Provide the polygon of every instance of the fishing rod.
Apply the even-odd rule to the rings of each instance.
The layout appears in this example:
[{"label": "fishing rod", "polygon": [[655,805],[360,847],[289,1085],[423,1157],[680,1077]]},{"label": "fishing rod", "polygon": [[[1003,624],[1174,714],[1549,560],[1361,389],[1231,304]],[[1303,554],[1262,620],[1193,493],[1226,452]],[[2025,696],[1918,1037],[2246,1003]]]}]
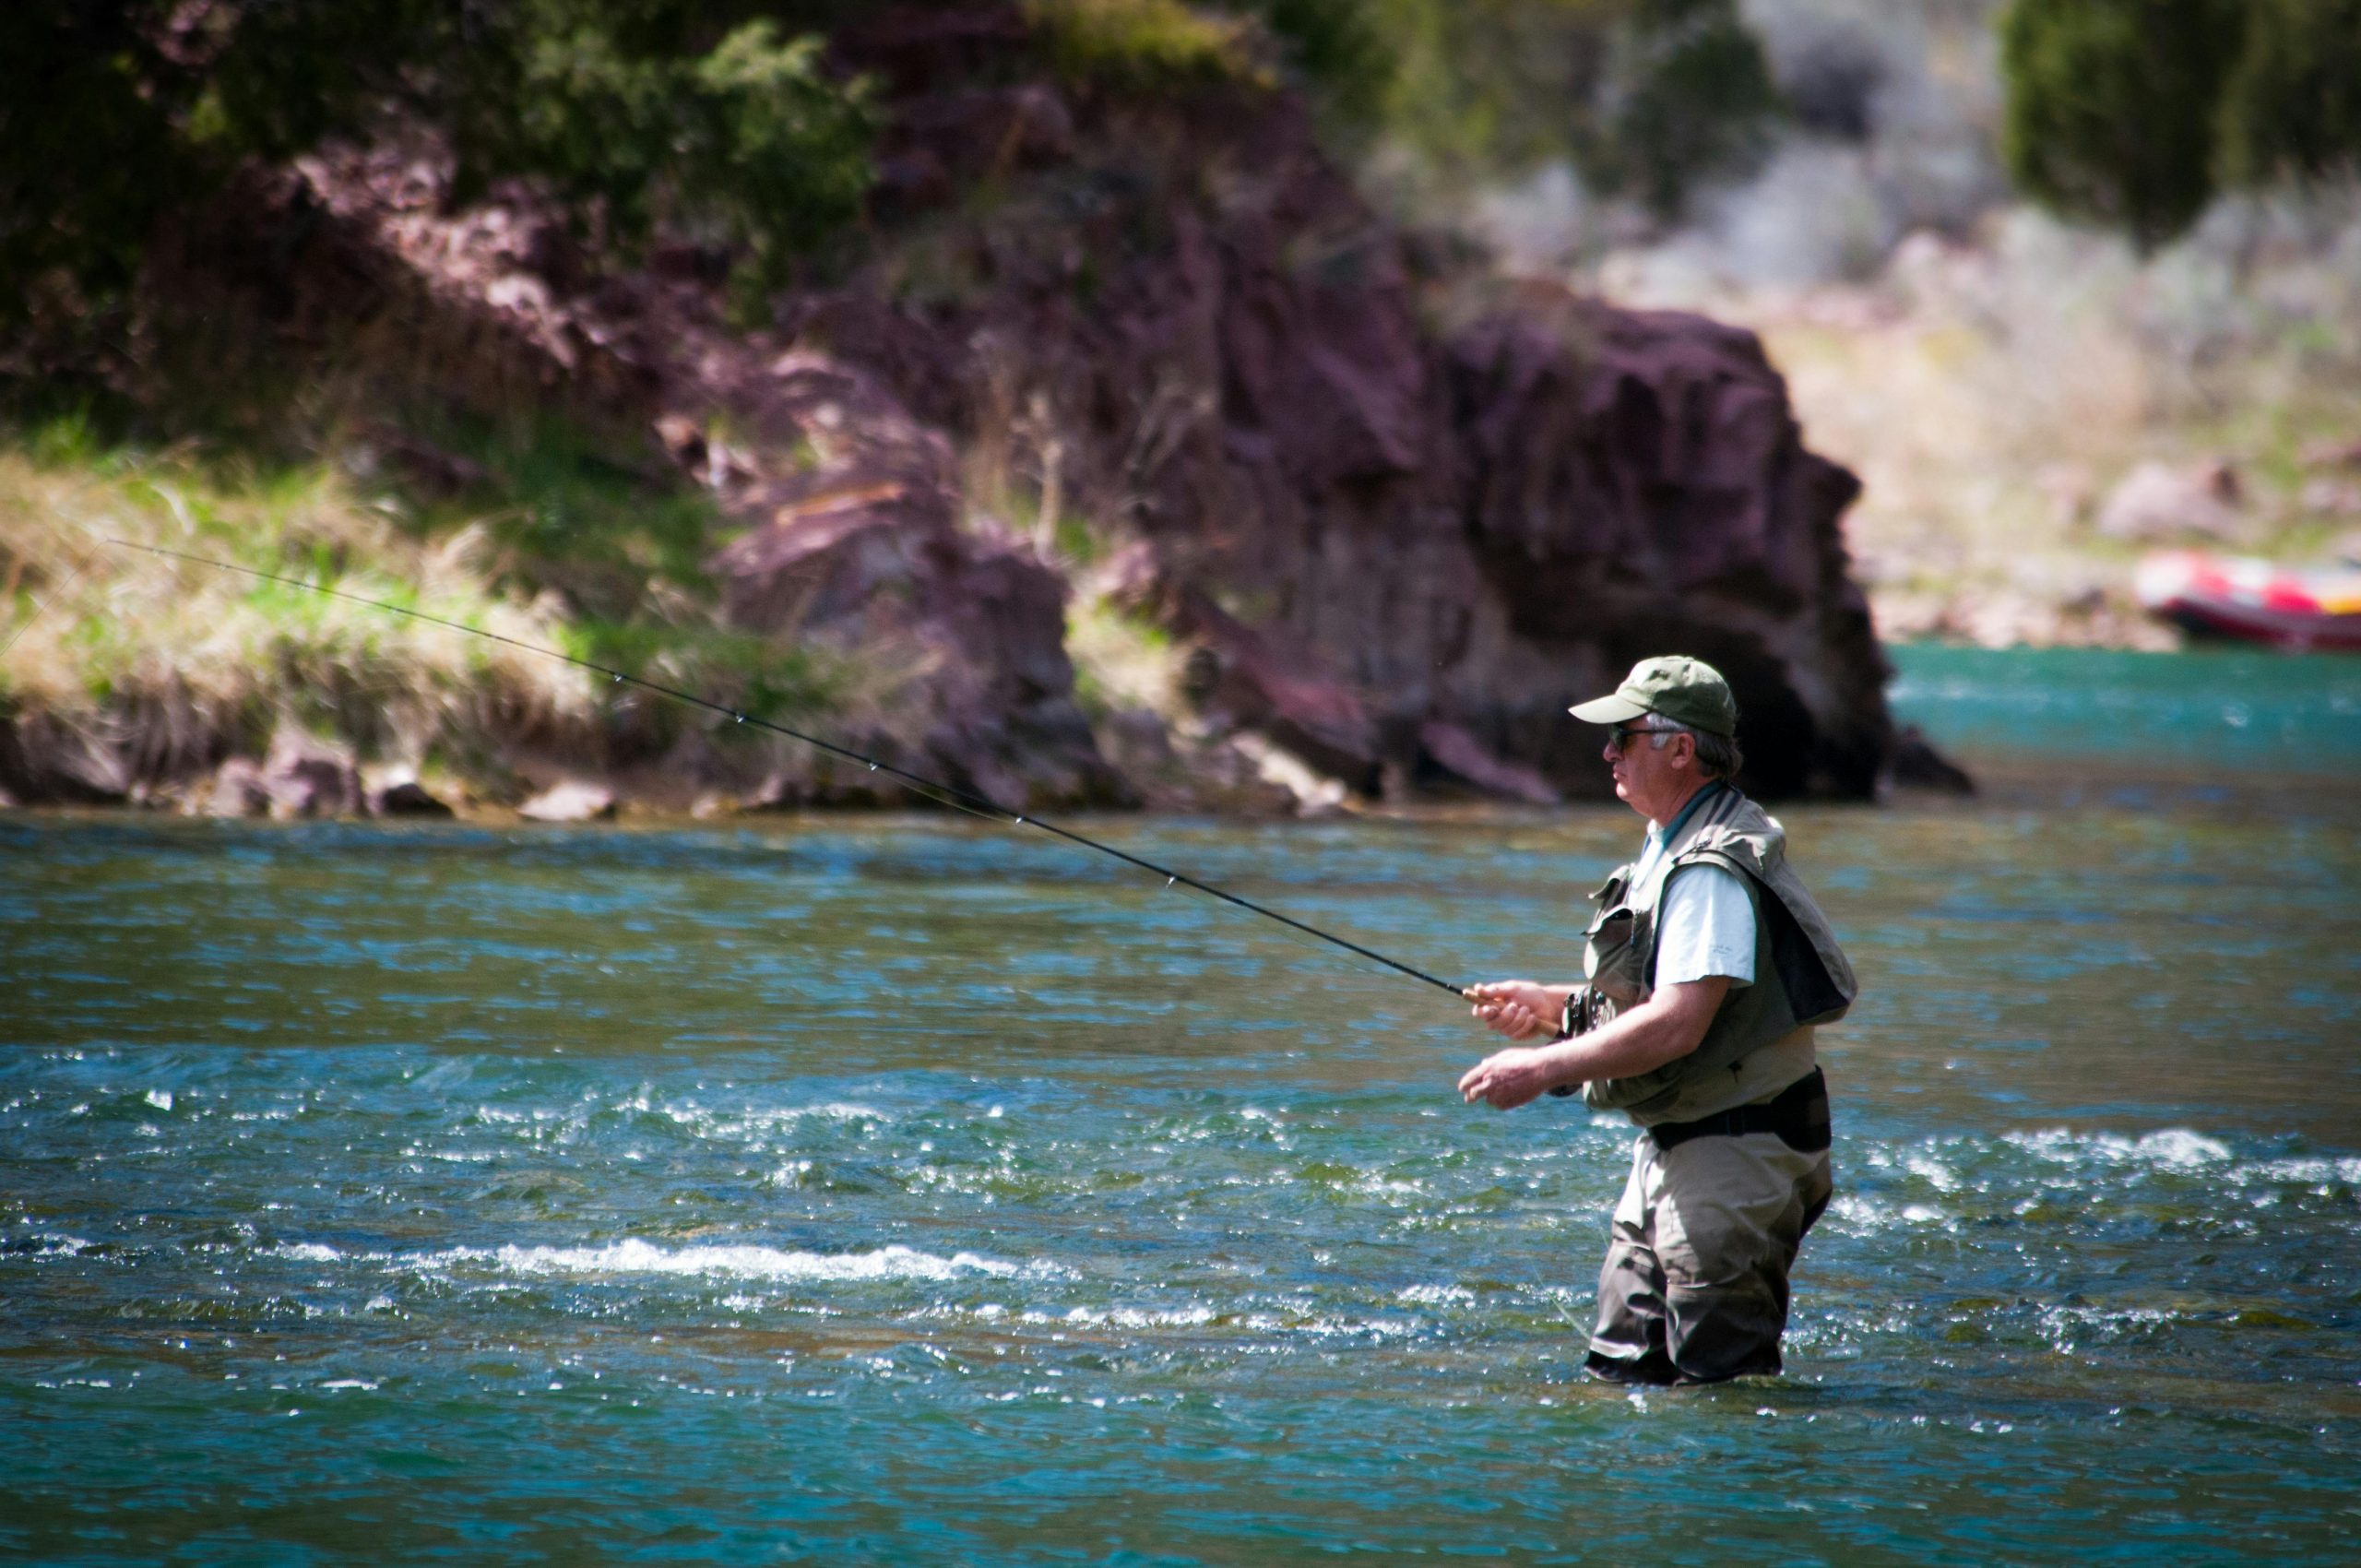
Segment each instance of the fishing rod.
[{"label": "fishing rod", "polygon": [[1077,847],[1096,851],[1166,879],[1167,886],[1182,885],[1376,963],[1410,979],[1463,998],[1466,990],[1418,968],[1265,906],[1034,814],[1016,813],[979,793],[910,772],[896,765],[802,731],[729,707],[694,694],[570,654],[416,610],[266,570],[155,545],[107,537],[106,543],[287,586],[369,607],[499,643],[610,677],[611,683],[631,685],[796,741],[903,781],[931,800],[1013,827],[1030,827]]}]

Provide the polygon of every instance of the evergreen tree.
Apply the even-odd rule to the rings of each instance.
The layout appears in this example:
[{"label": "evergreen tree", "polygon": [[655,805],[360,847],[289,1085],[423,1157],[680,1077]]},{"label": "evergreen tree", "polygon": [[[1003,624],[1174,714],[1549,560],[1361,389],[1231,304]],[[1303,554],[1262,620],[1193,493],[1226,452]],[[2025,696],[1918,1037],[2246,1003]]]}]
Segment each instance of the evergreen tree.
[{"label": "evergreen tree", "polygon": [[2245,49],[2226,89],[2220,122],[2222,172],[2232,182],[2247,184],[2361,172],[2361,0],[2249,0]]},{"label": "evergreen tree", "polygon": [[2214,137],[2219,108],[2243,37],[2243,0],[2015,0],[2001,20],[2001,54],[2010,94],[2003,133],[2003,156],[2016,182],[2037,199],[2064,213],[2120,227],[2145,249],[2163,244],[2191,225],[2214,196]]}]

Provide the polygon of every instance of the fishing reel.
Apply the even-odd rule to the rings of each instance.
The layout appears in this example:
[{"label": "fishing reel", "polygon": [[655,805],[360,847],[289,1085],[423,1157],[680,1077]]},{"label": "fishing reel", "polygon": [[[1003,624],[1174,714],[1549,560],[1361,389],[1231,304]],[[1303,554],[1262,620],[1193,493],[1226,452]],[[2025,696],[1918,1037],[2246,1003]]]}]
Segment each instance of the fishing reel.
[{"label": "fishing reel", "polygon": [[[1560,1016],[1560,1031],[1550,1044],[1574,1038],[1596,1027],[1599,1019],[1601,999],[1594,987],[1586,983],[1570,991]],[[1546,1093],[1556,1098],[1569,1098],[1580,1092],[1579,1083],[1553,1086]]]}]

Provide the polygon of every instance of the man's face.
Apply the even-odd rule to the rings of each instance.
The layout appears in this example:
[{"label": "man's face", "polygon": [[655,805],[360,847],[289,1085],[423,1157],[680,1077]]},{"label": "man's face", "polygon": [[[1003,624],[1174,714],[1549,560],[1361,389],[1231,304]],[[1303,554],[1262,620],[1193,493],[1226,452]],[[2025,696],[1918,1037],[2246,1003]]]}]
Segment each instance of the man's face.
[{"label": "man's face", "polygon": [[1682,799],[1694,779],[1694,740],[1686,734],[1672,734],[1659,748],[1644,729],[1649,720],[1609,727],[1602,755],[1610,764],[1617,797],[1651,820],[1659,820]]}]

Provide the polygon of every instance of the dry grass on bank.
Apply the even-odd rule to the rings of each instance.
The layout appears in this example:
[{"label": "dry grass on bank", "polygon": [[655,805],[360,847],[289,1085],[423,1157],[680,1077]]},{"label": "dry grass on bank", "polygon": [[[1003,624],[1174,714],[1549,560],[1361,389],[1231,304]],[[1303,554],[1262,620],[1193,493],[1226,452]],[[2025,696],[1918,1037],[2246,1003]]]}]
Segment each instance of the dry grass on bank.
[{"label": "dry grass on bank", "polygon": [[301,578],[544,647],[564,647],[567,629],[553,595],[525,603],[493,591],[484,565],[486,535],[480,527],[421,541],[324,466],[258,475],[212,469],[180,454],[112,455],[89,451],[66,426],[0,452],[0,638],[16,637],[0,660],[0,715],[62,727],[93,754],[124,757],[139,780],[185,778],[228,753],[256,754],[285,722],[351,745],[362,758],[411,770],[463,762],[523,735],[580,739],[599,716],[590,676],[558,661],[356,603],[108,543],[149,544]]}]

